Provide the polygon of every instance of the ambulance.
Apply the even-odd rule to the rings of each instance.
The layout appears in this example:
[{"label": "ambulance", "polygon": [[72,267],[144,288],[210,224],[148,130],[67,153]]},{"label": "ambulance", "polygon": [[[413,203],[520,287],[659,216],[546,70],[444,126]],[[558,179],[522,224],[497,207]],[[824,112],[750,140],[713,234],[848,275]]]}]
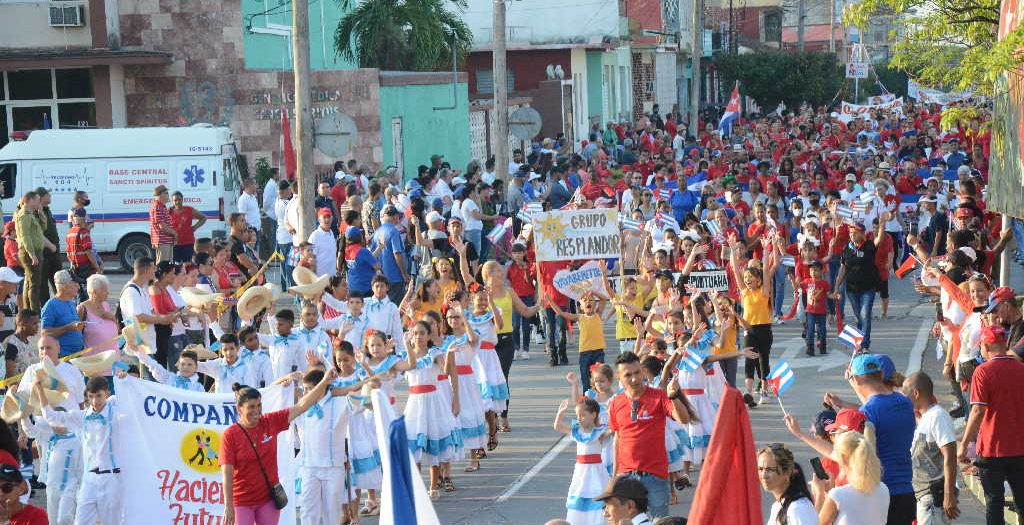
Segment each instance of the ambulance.
[{"label": "ambulance", "polygon": [[47,188],[53,196],[50,207],[58,226],[63,252],[68,225],[67,219],[74,191],[87,191],[91,202],[87,209],[89,216],[95,223],[92,233],[93,243],[101,253],[116,253],[122,266],[128,270],[136,258],[154,255],[150,239],[149,213],[155,186],[165,185],[171,193],[182,191],[185,204],[203,213],[208,219],[195,238],[223,236],[227,230],[226,219],[234,209],[240,189],[236,144],[229,128],[198,125],[191,127],[94,129],[80,130],[39,130],[17,136],[0,150],[0,180],[3,184],[2,207],[6,220],[10,220],[21,194],[39,187]]}]

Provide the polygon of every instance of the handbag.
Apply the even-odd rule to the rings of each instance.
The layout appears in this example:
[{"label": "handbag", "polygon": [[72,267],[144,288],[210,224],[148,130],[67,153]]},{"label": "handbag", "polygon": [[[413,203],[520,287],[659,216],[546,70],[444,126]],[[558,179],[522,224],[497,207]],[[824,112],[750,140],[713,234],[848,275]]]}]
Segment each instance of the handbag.
[{"label": "handbag", "polygon": [[276,509],[280,510],[285,508],[288,503],[288,498],[284,487],[279,483],[271,484],[263,465],[257,449],[254,442],[242,426],[238,425],[249,442],[254,452],[262,475],[267,486],[272,500]]}]

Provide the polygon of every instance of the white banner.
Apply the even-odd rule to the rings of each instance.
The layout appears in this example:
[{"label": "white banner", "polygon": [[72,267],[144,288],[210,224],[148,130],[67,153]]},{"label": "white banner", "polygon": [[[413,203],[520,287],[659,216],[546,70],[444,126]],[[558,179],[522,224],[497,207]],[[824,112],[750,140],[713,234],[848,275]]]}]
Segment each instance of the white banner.
[{"label": "white banner", "polygon": [[933,103],[945,106],[955,102],[969,98],[972,96],[971,90],[952,93],[943,92],[938,90],[922,87],[913,80],[908,80],[908,96],[924,104],[931,104]]},{"label": "white banner", "polygon": [[870,105],[883,104],[892,101],[896,99],[896,95],[891,93],[887,93],[876,96],[871,96],[867,97],[867,103]]},{"label": "white banner", "polygon": [[617,258],[621,253],[620,233],[615,209],[600,209],[554,211],[533,214],[533,225],[536,244],[537,261],[554,261]]},{"label": "white banner", "polygon": [[[221,470],[218,461],[223,430],[236,421],[237,413],[233,395],[194,392],[129,377],[115,380],[116,396],[125,438],[123,449],[116,451],[117,462],[122,465],[122,499],[127,523],[141,523],[175,525],[194,523],[220,523],[225,504]],[[292,525],[296,522],[294,450],[290,430],[278,434],[278,470],[281,483],[289,493],[289,505],[281,512],[280,525]],[[273,386],[262,390],[263,409],[265,413],[291,406],[292,387]]]},{"label": "white banner", "polygon": [[884,111],[893,111],[902,114],[903,106],[903,99],[901,97],[886,103],[862,105],[849,103],[844,101],[841,104],[838,119],[846,123],[851,121],[856,118],[864,117],[871,118],[870,112],[877,110]]},{"label": "white banner", "polygon": [[557,272],[553,279],[553,284],[558,291],[572,299],[579,300],[584,293],[591,291],[596,292],[605,298],[610,298],[610,293],[605,287],[601,269],[604,262],[591,260],[575,270],[562,269]]},{"label": "white banner", "polygon": [[686,283],[687,287],[691,286],[698,291],[708,291],[712,290],[723,291],[729,291],[729,282],[726,270],[712,270],[712,271],[690,272]]}]

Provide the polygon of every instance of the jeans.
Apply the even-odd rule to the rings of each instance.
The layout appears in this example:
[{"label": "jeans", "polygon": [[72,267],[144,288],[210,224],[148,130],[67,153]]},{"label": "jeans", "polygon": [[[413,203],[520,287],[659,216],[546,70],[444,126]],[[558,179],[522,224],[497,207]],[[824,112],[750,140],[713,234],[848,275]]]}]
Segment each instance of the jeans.
[{"label": "jeans", "polygon": [[[1019,505],[1024,494],[1024,456],[1000,457],[983,457],[979,456],[976,461],[979,471],[979,475],[985,496],[986,518],[986,525],[1004,525],[1004,513],[1005,491],[1004,484],[1009,484],[1015,502]],[[1022,514],[1018,510],[1018,517]]]},{"label": "jeans", "polygon": [[280,281],[281,289],[285,290],[294,285],[293,280],[291,275],[294,268],[289,262],[290,258],[290,252],[293,248],[290,242],[288,243],[281,243],[277,244],[277,251],[281,253],[284,257],[280,264],[281,264],[281,277]]},{"label": "jeans", "polygon": [[783,305],[785,298],[785,285],[787,280],[786,275],[786,267],[780,264],[773,277],[774,311],[774,317],[782,317],[783,313]]},{"label": "jeans", "polygon": [[804,335],[808,353],[813,354],[815,336],[817,336],[817,346],[820,352],[824,352],[827,338],[826,322],[827,314],[806,313],[807,323],[806,333]]},{"label": "jeans", "polygon": [[[838,259],[834,258],[829,261],[829,278],[830,290],[838,291],[840,295],[838,312],[844,312],[846,298],[845,289],[845,284],[838,290],[836,290],[835,283],[841,266],[841,262]],[[836,311],[836,304],[834,299],[828,298],[828,303],[829,313],[833,315]]]},{"label": "jeans", "polygon": [[648,509],[647,513],[650,518],[664,517],[669,515],[669,478],[661,478],[648,473],[630,473],[631,476],[639,480],[647,490],[648,494]]},{"label": "jeans", "polygon": [[731,359],[726,359],[719,362],[727,383],[734,388],[736,387],[736,379],[738,367],[738,358],[729,358]]},{"label": "jeans", "polygon": [[[492,244],[486,236],[481,237],[482,246],[479,255],[479,261],[486,261],[492,246]],[[494,258],[497,260],[497,257]]]},{"label": "jeans", "polygon": [[[525,318],[513,308],[512,318],[513,322],[513,338],[515,351],[529,352],[530,339],[532,324],[530,319]],[[531,295],[527,296],[518,296],[525,306],[530,307],[535,306],[535,296]]]},{"label": "jeans", "polygon": [[[473,243],[477,250],[478,254],[483,254],[482,235],[482,230],[478,229],[473,230],[464,230],[464,239],[469,242]],[[485,259],[481,255],[480,260],[482,261]]]},{"label": "jeans", "polygon": [[862,292],[850,292],[847,294],[854,312],[857,321],[856,324],[857,328],[864,334],[864,338],[860,348],[867,351],[870,347],[871,318],[873,305],[875,297],[875,289]]},{"label": "jeans", "polygon": [[914,521],[916,517],[916,500],[913,492],[907,492],[909,493],[895,494],[890,495],[890,499],[887,518],[886,525],[911,525]]},{"label": "jeans", "polygon": [[[546,325],[547,335],[546,339],[547,351],[552,362],[557,362],[559,356],[566,356],[567,337],[566,328],[567,330],[566,320],[555,313],[553,309],[549,308],[545,308]],[[558,338],[556,346],[556,334]]]},{"label": "jeans", "polygon": [[1019,255],[1024,255],[1024,231],[1024,220],[1016,218],[1011,218],[1011,226]]},{"label": "jeans", "polygon": [[605,352],[603,348],[599,350],[595,350],[580,352],[579,357],[579,364],[580,376],[584,392],[590,389],[590,383],[591,377],[590,368],[592,365],[605,362]]}]

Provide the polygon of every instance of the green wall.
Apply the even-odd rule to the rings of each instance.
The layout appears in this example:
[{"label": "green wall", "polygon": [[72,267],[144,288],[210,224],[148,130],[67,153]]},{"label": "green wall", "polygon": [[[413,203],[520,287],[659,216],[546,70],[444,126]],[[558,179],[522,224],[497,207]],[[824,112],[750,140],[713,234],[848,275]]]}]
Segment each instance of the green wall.
[{"label": "green wall", "polygon": [[588,117],[599,116],[602,123],[607,120],[603,114],[602,57],[602,52],[598,51],[588,51],[586,55],[587,77]]},{"label": "green wall", "polygon": [[381,86],[380,91],[381,137],[384,165],[395,164],[392,134],[392,122],[394,117],[402,117],[403,153],[403,181],[415,177],[417,165],[428,165],[431,154],[442,154],[454,169],[464,170],[470,160],[468,84],[460,81],[456,89],[455,109],[443,110],[433,108],[453,106],[452,84]]},{"label": "green wall", "polygon": [[[281,27],[291,27],[291,18],[290,1],[278,8],[279,0],[243,0],[241,4],[242,10],[243,36],[246,68],[260,70],[283,70],[292,68],[290,36],[279,34],[267,34],[267,30],[280,32]],[[331,0],[307,0],[309,4],[310,56],[310,65],[313,70],[355,69],[356,65],[338,57],[334,49],[334,32],[343,14],[338,2]]]}]

